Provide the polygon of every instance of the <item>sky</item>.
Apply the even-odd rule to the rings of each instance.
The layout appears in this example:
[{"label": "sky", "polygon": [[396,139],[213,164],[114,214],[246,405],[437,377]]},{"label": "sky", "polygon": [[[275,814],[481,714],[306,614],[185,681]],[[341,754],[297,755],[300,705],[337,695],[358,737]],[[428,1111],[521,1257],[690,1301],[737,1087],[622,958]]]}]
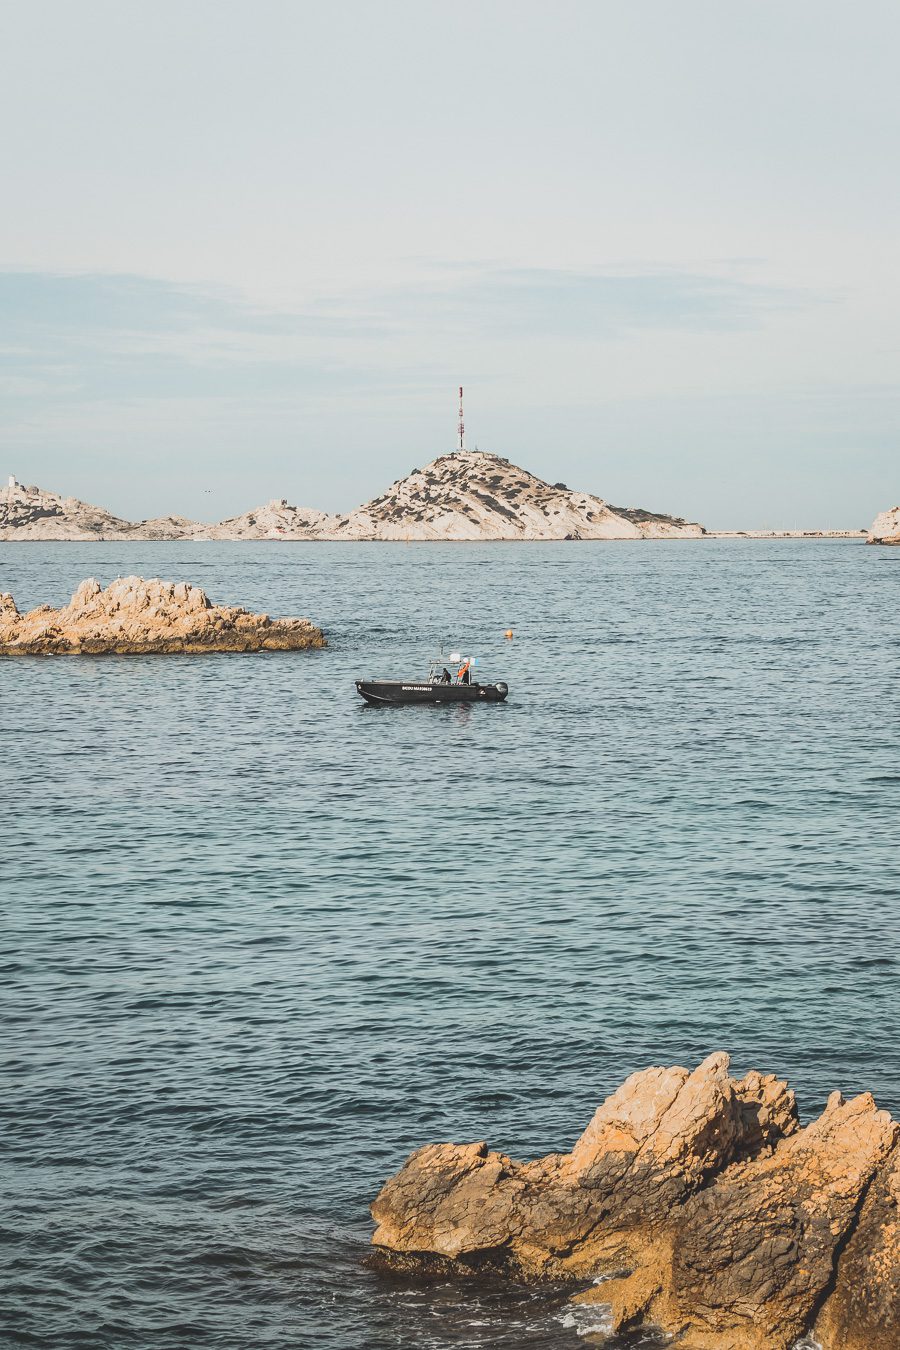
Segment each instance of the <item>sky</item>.
[{"label": "sky", "polygon": [[515,0],[338,0],[17,0],[3,7],[0,78],[0,482],[9,474],[137,519],[169,512],[216,520],[277,497],[326,510],[348,510],[454,445],[457,385],[465,385],[468,442],[615,503],[675,512],[715,528],[859,528],[900,498],[900,177],[898,170],[900,10],[888,2],[832,0]]}]

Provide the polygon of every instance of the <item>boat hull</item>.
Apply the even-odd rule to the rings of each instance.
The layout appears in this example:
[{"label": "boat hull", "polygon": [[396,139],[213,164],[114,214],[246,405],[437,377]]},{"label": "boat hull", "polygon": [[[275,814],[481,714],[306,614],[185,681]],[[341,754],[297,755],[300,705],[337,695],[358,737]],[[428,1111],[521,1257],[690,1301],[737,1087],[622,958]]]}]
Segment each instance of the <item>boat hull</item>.
[{"label": "boat hull", "polygon": [[377,680],[358,680],[355,685],[360,695],[372,706],[396,706],[410,704],[431,704],[438,705],[462,703],[501,702],[507,698],[508,688],[502,681],[495,684],[450,684]]}]

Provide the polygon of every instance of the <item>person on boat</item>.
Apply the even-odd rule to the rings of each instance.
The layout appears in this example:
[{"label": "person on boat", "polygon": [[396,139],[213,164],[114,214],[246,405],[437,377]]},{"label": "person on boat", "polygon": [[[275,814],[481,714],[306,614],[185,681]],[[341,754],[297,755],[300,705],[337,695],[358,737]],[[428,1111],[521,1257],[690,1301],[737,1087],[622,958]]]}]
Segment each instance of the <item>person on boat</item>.
[{"label": "person on boat", "polygon": [[451,676],[449,670],[445,667],[442,672],[439,682],[443,684],[447,684],[451,683]]},{"label": "person on boat", "polygon": [[459,669],[457,678],[459,683],[467,685],[471,684],[470,673],[470,668],[471,662],[467,659]]}]

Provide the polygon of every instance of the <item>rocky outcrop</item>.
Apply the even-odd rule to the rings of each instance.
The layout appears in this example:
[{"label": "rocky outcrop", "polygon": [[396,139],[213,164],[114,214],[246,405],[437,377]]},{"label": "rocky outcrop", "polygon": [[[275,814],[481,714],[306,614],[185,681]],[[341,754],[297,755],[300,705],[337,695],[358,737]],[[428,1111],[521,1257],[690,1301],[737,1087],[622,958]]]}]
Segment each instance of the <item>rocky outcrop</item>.
[{"label": "rocky outcrop", "polygon": [[874,544],[900,545],[900,506],[895,506],[877,516],[869,530],[867,537],[867,543]]},{"label": "rocky outcrop", "polygon": [[865,1095],[847,1103],[835,1093],[821,1118],[801,1130],[792,1091],[772,1075],[730,1076],[728,1057],[717,1053],[694,1070],[653,1068],[634,1075],[604,1103],[571,1151],[520,1164],[479,1144],[428,1146],[415,1152],[374,1201],[376,1259],[394,1265],[467,1273],[491,1267],[521,1278],[571,1278],[593,1282],[575,1301],[608,1305],[616,1330],[652,1325],[678,1338],[680,1350],[788,1350],[799,1337],[814,1330],[825,1350],[896,1350],[900,1346],[898,1226],[898,1126]]},{"label": "rocky outcrop", "polygon": [[9,541],[21,540],[82,542],[128,539],[169,540],[193,537],[198,527],[196,523],[180,516],[167,516],[134,523],[118,517],[105,510],[72,497],[63,497],[35,486],[23,486],[13,481],[7,487],[0,487],[0,540]]},{"label": "rocky outcrop", "polygon": [[330,519],[325,513],[309,508],[296,507],[288,503],[286,499],[277,499],[237,517],[229,518],[216,525],[204,526],[195,526],[192,537],[198,540],[217,540],[235,541],[259,539],[297,540],[315,538],[316,532]]},{"label": "rocky outcrop", "polygon": [[14,483],[0,490],[0,540],[68,539],[321,540],[487,540],[695,538],[705,534],[702,526],[637,508],[613,508],[598,497],[571,491],[562,484],[551,485],[495,455],[477,451],[446,454],[394,484],[385,494],[345,515],[329,515],[311,508],[296,507],[281,499],[216,524],[202,524],[173,516],[133,523],[79,501]]},{"label": "rocky outcrop", "polygon": [[[179,539],[192,539],[196,537],[197,524],[189,519],[177,514],[149,519],[135,524],[127,524],[127,528],[122,537],[144,540],[156,540],[163,541]],[[120,537],[106,532],[104,539]]]},{"label": "rocky outcrop", "polygon": [[127,536],[134,528],[130,523],[104,510],[71,497],[65,498],[34,486],[24,487],[12,481],[8,486],[0,488],[0,540],[55,540],[84,541]]},{"label": "rocky outcrop", "polygon": [[267,614],[253,614],[242,608],[212,605],[203,590],[186,582],[174,583],[131,577],[118,580],[103,590],[94,578],[81,583],[68,605],[57,610],[45,605],[21,615],[11,595],[0,594],[0,655],[35,655],[247,652],[325,647],[325,635],[306,618],[271,619]]}]

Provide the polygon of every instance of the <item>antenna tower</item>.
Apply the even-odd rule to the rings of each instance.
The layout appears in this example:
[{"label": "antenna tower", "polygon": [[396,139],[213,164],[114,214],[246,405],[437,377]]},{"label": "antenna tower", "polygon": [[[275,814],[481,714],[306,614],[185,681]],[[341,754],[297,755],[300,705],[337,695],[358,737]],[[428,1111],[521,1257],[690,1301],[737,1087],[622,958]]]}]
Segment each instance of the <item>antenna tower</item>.
[{"label": "antenna tower", "polygon": [[463,387],[459,386],[459,407],[458,430],[458,451],[465,451],[465,435],[463,405]]}]

